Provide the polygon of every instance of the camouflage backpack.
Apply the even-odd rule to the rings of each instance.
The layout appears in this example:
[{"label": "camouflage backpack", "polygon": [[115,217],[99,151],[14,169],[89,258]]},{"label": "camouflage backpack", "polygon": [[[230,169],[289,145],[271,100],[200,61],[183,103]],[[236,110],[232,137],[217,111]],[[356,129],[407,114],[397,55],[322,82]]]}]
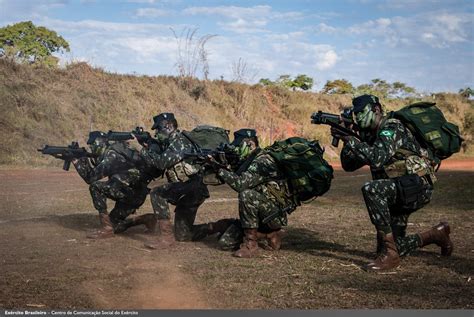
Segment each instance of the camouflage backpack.
[{"label": "camouflage backpack", "polygon": [[460,134],[458,126],[447,121],[439,108],[435,106],[435,103],[427,102],[419,102],[407,106],[397,111],[391,113],[391,117],[398,119],[408,127],[422,147],[428,150],[433,154],[433,158],[438,162],[449,157],[453,154],[460,151],[461,144],[463,140]]},{"label": "camouflage backpack", "polygon": [[291,193],[295,196],[297,204],[322,195],[329,190],[333,174],[333,168],[323,158],[324,151],[317,141],[310,141],[306,139],[298,137],[292,137],[285,140],[277,141],[272,145],[263,150],[274,158],[281,170],[288,179],[288,183]]},{"label": "camouflage backpack", "polygon": [[200,125],[190,131],[183,131],[183,134],[197,147],[201,149],[211,149],[213,150],[217,148],[222,144],[229,144],[229,131],[222,128],[208,125]]}]

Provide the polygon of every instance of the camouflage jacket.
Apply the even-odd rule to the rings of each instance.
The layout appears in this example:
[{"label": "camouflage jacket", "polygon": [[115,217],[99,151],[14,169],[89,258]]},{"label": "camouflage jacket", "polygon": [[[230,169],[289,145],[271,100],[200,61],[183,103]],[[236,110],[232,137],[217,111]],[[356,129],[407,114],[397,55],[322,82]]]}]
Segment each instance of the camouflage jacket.
[{"label": "camouflage jacket", "polygon": [[169,182],[176,182],[188,180],[190,176],[197,174],[200,170],[200,166],[184,160],[185,153],[192,153],[196,152],[195,145],[179,131],[172,133],[167,141],[169,145],[161,152],[151,149],[142,149],[141,155],[148,166],[152,166],[159,170],[165,170],[166,175]]},{"label": "camouflage jacket", "polygon": [[129,148],[124,142],[118,142],[108,146],[100,157],[96,160],[95,164],[88,158],[80,158],[74,165],[79,175],[83,178],[86,183],[90,184],[94,182],[107,177],[111,178],[115,178],[129,186],[133,186],[143,181],[148,182],[152,179],[150,176],[143,173],[137,168],[133,162],[138,156],[138,152]]},{"label": "camouflage jacket", "polygon": [[247,189],[253,189],[266,195],[270,199],[275,201],[281,205],[285,205],[289,203],[291,198],[286,179],[271,156],[263,153],[257,156],[248,167],[248,168],[239,175],[231,171],[224,169],[219,169],[218,176],[233,189],[238,192],[241,192]]},{"label": "camouflage jacket", "polygon": [[385,117],[382,122],[374,137],[369,135],[362,135],[362,141],[357,140],[355,137],[350,137],[348,142],[344,146],[341,153],[341,163],[344,170],[349,171],[354,171],[365,165],[369,165],[374,179],[398,177],[409,174],[417,174],[421,176],[434,173],[428,155],[428,151],[422,148],[411,132],[402,122],[397,119]]}]

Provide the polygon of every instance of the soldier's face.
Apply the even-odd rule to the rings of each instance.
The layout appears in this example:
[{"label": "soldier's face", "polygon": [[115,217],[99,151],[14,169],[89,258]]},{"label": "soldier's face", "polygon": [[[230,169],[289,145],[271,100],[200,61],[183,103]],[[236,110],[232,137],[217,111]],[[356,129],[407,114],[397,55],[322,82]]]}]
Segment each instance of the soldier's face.
[{"label": "soldier's face", "polygon": [[254,149],[254,144],[251,140],[247,139],[244,139],[239,145],[236,149],[238,154],[241,159],[245,159],[246,157],[250,155],[250,154]]},{"label": "soldier's face", "polygon": [[173,126],[170,122],[166,121],[161,121],[163,122],[160,122],[156,130],[156,137],[159,141],[163,141],[167,139],[174,130],[175,130]]},{"label": "soldier's face", "polygon": [[359,127],[363,129],[367,129],[373,127],[375,123],[375,113],[372,109],[372,107],[370,104],[365,106],[363,110],[357,113],[356,114],[356,121]]},{"label": "soldier's face", "polygon": [[92,154],[99,156],[103,154],[105,150],[106,146],[106,141],[100,138],[96,138],[92,144],[90,146]]}]

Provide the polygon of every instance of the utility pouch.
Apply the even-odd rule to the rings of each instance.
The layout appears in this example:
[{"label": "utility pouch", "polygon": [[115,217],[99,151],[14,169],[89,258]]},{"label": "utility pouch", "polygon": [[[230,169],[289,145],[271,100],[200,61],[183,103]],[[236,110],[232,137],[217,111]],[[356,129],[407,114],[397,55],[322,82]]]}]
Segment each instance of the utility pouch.
[{"label": "utility pouch", "polygon": [[403,208],[410,209],[423,202],[423,193],[425,185],[421,177],[416,174],[412,174],[395,178],[394,180],[396,184],[397,192],[397,203]]}]

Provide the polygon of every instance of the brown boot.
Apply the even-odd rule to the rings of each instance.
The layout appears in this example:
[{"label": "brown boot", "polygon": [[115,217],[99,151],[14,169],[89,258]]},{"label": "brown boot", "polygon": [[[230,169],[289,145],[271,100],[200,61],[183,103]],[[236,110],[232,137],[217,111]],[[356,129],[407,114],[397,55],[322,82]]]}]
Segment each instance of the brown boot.
[{"label": "brown boot", "polygon": [[112,223],[107,213],[100,213],[99,215],[101,224],[101,228],[93,232],[86,235],[87,238],[94,239],[101,239],[114,237],[114,228]]},{"label": "brown boot", "polygon": [[418,234],[421,241],[421,247],[435,243],[437,246],[441,247],[441,255],[446,256],[450,256],[452,253],[454,247],[449,235],[450,235],[450,225],[446,222],[440,222],[438,225],[427,231]]},{"label": "brown boot", "polygon": [[144,233],[148,234],[152,234],[155,233],[156,229],[157,221],[155,214],[150,213],[148,214],[142,215],[134,217],[127,219],[126,220],[121,222],[115,226],[115,233],[121,233],[125,231],[129,228],[135,226],[141,225],[145,225],[146,229]]},{"label": "brown boot", "polygon": [[267,233],[265,233],[257,232],[257,239],[264,239],[267,241],[267,245],[264,248],[265,250],[270,251],[277,251],[281,248],[281,244],[282,238],[284,235],[284,231],[280,229]]},{"label": "brown boot", "polygon": [[384,235],[383,231],[377,231],[376,239],[377,243],[376,250],[376,255],[377,257],[383,253],[384,251],[385,246],[384,245]]},{"label": "brown boot", "polygon": [[175,243],[175,239],[173,231],[173,227],[170,220],[166,219],[158,220],[158,224],[160,231],[159,236],[155,239],[151,241],[145,242],[144,246],[153,249],[164,249],[172,247]]},{"label": "brown boot", "polygon": [[277,251],[281,248],[282,238],[284,235],[284,231],[280,229],[277,230],[272,232],[268,234],[267,233],[268,245],[273,251]]},{"label": "brown boot", "polygon": [[392,269],[398,267],[400,263],[400,260],[397,248],[392,233],[386,234],[381,231],[381,235],[383,235],[384,250],[382,252],[374,261],[366,265],[364,269],[368,271],[383,271]]},{"label": "brown boot", "polygon": [[258,254],[257,231],[257,229],[244,229],[244,234],[245,234],[243,243],[240,245],[240,249],[234,252],[233,255],[236,257],[245,258],[249,258],[253,257]]}]

